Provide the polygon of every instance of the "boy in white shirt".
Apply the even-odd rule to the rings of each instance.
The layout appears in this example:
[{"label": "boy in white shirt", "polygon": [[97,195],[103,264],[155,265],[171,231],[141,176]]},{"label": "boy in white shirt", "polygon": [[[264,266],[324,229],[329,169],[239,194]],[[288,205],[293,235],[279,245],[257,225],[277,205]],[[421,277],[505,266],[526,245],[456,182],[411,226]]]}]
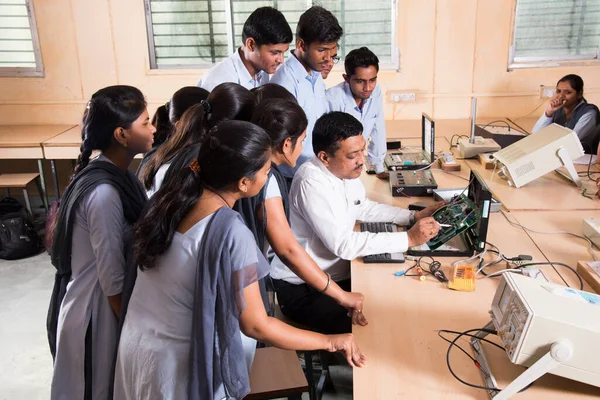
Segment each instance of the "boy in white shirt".
[{"label": "boy in white shirt", "polygon": [[[319,266],[344,290],[350,290],[350,260],[368,255],[382,253],[405,252],[408,248],[422,244],[436,236],[440,228],[438,223],[431,217],[432,213],[445,203],[440,202],[416,213],[404,209],[376,203],[367,198],[364,186],[359,179],[364,165],[365,140],[362,135],[363,125],[351,115],[341,112],[332,112],[322,116],[315,124],[312,141],[315,156],[299,168],[294,178],[290,191],[290,223],[295,237]],[[328,288],[318,291],[308,286],[290,270],[276,256],[272,263],[272,277],[282,312],[289,318],[323,332],[332,333],[351,332],[351,320],[346,309],[324,294]],[[399,225],[415,224],[406,232],[384,233],[355,232],[354,227],[358,220],[368,222],[393,222]],[[353,310],[359,313],[363,310]]]},{"label": "boy in white shirt", "polygon": [[198,86],[210,91],[220,84],[226,82],[238,83],[249,90],[269,82],[269,74],[274,74],[277,69],[284,61],[284,55],[287,51],[293,38],[291,29],[282,13],[273,7],[261,7],[252,12],[244,24],[242,35],[243,45],[230,56],[213,67],[199,80]]}]

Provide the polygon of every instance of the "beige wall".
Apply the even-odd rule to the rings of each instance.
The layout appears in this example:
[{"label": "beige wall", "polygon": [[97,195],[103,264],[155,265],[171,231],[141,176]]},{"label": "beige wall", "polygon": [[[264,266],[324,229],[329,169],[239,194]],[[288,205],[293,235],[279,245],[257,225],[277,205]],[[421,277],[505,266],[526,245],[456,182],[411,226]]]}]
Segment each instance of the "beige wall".
[{"label": "beige wall", "polygon": [[[540,104],[539,85],[552,85],[566,73],[580,73],[586,84],[586,96],[591,102],[600,103],[600,64],[550,68],[532,68],[507,71],[508,55],[513,14],[514,0],[399,0],[397,36],[401,55],[400,71],[380,71],[380,83],[385,91],[392,90],[414,91],[417,95],[417,101],[386,105],[386,119],[419,118],[423,110],[437,118],[464,118],[470,116],[470,99],[474,94],[479,100],[478,115],[517,118],[528,113]],[[0,120],[4,124],[78,123],[87,100],[93,92],[106,85],[127,84],[139,87],[147,95],[151,110],[168,99],[173,92],[184,85],[195,85],[203,70],[150,71],[149,67],[143,0],[34,0],[45,73],[44,78],[0,78]],[[341,63],[326,82],[330,86],[341,81]],[[533,115],[540,115],[544,107],[540,107]]]}]

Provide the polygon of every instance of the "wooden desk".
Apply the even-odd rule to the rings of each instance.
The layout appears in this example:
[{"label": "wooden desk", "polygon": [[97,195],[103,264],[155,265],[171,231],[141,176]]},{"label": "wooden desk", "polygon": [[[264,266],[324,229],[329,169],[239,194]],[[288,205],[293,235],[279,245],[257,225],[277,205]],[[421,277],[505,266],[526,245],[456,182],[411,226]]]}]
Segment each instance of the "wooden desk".
[{"label": "wooden desk", "polygon": [[40,175],[41,190],[42,190],[41,196],[45,207],[48,208],[48,199],[46,189],[45,176],[42,161],[44,157],[41,143],[46,141],[70,129],[74,125],[0,125],[0,159],[36,159],[38,162],[38,168]]},{"label": "wooden desk", "polygon": [[[600,210],[594,211],[545,212],[512,212],[507,214],[508,218],[512,218],[525,227],[542,232],[551,232],[564,231],[583,236],[582,223],[583,218],[600,218]],[[527,232],[548,261],[555,261],[564,263],[576,269],[578,261],[593,261],[588,242],[582,239],[565,234],[546,234],[531,232]],[[571,287],[578,288],[579,282],[572,272],[562,266],[554,267]],[[592,288],[584,281],[584,290],[594,292]],[[594,246],[596,257],[600,258],[599,250]],[[551,267],[542,267],[544,271]]]},{"label": "wooden desk", "polygon": [[[488,399],[487,392],[465,386],[453,378],[447,369],[445,360],[448,344],[437,336],[436,330],[445,329],[460,331],[484,326],[490,319],[488,312],[498,282],[494,279],[478,279],[476,292],[467,293],[451,291],[430,276],[424,283],[413,277],[395,277],[394,273],[413,264],[408,261],[406,265],[366,264],[357,259],[351,265],[353,290],[364,294],[366,299],[364,311],[370,323],[365,327],[354,327],[353,331],[360,347],[368,359],[366,368],[354,368],[354,399],[387,399],[396,398],[419,399]],[[521,398],[558,399],[584,399],[600,397],[600,389],[551,375],[546,375],[535,383]],[[500,247],[502,251],[512,254],[530,254],[536,259],[544,256],[528,235],[520,229],[513,229],[501,214],[495,213],[490,218],[489,241]],[[491,366],[499,384],[502,388],[525,369],[512,364],[503,351],[491,349],[487,353]],[[403,206],[415,200],[391,197],[385,183],[372,176],[362,176],[370,199],[397,206]],[[453,369],[463,379],[475,384],[483,384],[479,371],[467,357],[454,348],[451,358]],[[554,282],[560,283],[560,276],[550,269],[546,275]],[[439,258],[445,270],[453,258]]]}]

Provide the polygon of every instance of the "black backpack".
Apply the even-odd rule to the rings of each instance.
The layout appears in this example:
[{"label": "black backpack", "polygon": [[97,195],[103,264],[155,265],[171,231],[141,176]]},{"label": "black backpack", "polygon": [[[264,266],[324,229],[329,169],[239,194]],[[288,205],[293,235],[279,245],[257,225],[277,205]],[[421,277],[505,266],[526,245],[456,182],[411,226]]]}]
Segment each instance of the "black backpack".
[{"label": "black backpack", "polygon": [[31,215],[16,199],[10,197],[6,197],[0,201],[0,259],[13,260],[28,257],[39,253],[40,249],[40,240],[34,228]]}]

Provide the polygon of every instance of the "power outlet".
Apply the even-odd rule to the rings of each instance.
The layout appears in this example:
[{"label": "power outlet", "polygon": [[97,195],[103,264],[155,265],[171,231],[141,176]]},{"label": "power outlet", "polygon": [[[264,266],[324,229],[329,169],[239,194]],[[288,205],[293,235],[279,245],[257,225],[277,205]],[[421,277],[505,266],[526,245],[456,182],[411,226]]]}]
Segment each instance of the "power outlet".
[{"label": "power outlet", "polygon": [[389,101],[395,103],[403,102],[408,101],[415,101],[416,99],[416,94],[413,92],[399,92],[391,91],[389,92],[388,93]]},{"label": "power outlet", "polygon": [[554,97],[556,91],[555,87],[551,86],[540,85],[540,89],[539,98],[541,99],[545,99]]}]

